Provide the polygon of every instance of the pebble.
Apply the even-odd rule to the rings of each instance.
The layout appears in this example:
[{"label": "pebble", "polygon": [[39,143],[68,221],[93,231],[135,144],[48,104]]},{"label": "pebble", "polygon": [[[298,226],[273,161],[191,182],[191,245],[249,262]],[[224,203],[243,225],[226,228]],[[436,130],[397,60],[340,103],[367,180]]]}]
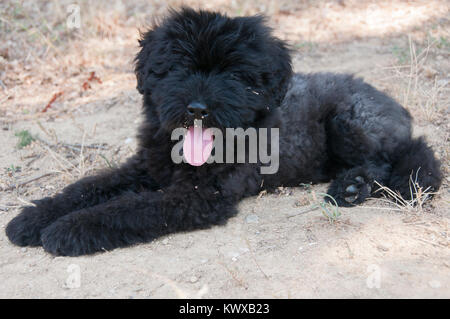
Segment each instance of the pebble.
[{"label": "pebble", "polygon": [[424,66],[423,68],[425,76],[428,78],[432,78],[438,74],[438,73],[439,72],[434,69],[433,68]]},{"label": "pebble", "polygon": [[445,87],[450,81],[450,79],[446,78],[445,79],[441,79],[436,82],[437,86],[441,87]]},{"label": "pebble", "polygon": [[167,245],[169,243],[169,239],[167,238],[166,238],[162,240],[162,244],[165,245]]},{"label": "pebble", "polygon": [[385,251],[383,252],[389,251],[389,248],[380,244],[376,247],[381,251]]},{"label": "pebble", "polygon": [[190,278],[190,282],[192,283],[196,283],[198,280],[199,279],[195,276],[191,276]]},{"label": "pebble", "polygon": [[21,248],[21,252],[27,252],[27,248]]},{"label": "pebble", "polygon": [[439,281],[435,280],[430,280],[428,284],[429,284],[431,288],[435,288],[436,289],[441,287],[441,283]]},{"label": "pebble", "polygon": [[258,223],[259,221],[259,217],[257,215],[253,214],[249,215],[246,218],[246,222],[249,223]]},{"label": "pebble", "polygon": [[232,261],[237,261],[238,257],[239,257],[239,253],[235,252],[231,252],[230,254],[229,252],[229,256],[230,256]]}]

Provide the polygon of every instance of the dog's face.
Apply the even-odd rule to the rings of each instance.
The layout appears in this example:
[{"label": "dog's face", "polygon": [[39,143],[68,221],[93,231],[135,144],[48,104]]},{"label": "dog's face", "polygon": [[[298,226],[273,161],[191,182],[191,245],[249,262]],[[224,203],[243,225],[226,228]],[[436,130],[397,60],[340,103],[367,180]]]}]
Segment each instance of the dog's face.
[{"label": "dog's face", "polygon": [[292,72],[289,53],[283,42],[271,36],[269,28],[264,25],[264,19],[260,17],[249,17],[229,18],[220,14],[203,11],[196,11],[185,8],[178,12],[173,12],[160,24],[144,34],[140,42],[141,49],[136,58],[136,72],[139,92],[144,95],[144,104],[146,115],[150,117],[154,124],[156,120],[160,126],[168,131],[178,127],[187,127],[192,125],[195,119],[202,119],[202,125],[208,127],[227,128],[248,127],[252,126],[280,103],[286,91]]}]

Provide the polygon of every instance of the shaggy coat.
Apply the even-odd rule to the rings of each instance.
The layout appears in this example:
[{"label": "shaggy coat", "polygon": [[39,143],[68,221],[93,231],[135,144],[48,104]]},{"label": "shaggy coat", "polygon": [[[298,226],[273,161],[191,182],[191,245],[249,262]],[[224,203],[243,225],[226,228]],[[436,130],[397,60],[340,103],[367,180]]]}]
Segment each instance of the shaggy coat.
[{"label": "shaggy coat", "polygon": [[[236,213],[236,205],[241,198],[258,194],[263,188],[270,190],[280,186],[298,186],[302,183],[331,182],[328,192],[341,206],[352,206],[362,202],[377,190],[375,181],[396,191],[406,198],[410,198],[410,177],[425,189],[438,190],[442,178],[438,162],[423,138],[413,139],[411,133],[411,117],[409,112],[391,98],[361,80],[345,74],[293,74],[290,53],[285,43],[274,37],[261,16],[231,18],[218,13],[185,9],[171,12],[165,19],[142,36],[136,62],[137,88],[143,97],[143,123],[139,131],[139,145],[136,153],[120,167],[81,179],[54,196],[35,201],[35,206],[26,207],[7,225],[6,234],[13,243],[22,246],[42,246],[51,254],[74,256],[93,253],[150,241],[170,233],[205,228],[224,223]],[[171,158],[171,151],[176,141],[171,141],[171,133],[174,128],[191,126],[197,114],[189,111],[193,104],[204,107],[203,126],[219,128],[279,128],[279,168],[277,173],[265,176],[260,173],[261,163],[217,163],[192,166],[187,163],[175,164]]]}]

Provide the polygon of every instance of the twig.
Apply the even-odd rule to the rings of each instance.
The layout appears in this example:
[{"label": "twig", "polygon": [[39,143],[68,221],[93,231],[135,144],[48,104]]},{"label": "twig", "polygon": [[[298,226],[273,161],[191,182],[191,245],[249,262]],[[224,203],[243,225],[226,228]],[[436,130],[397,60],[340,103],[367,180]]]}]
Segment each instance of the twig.
[{"label": "twig", "polygon": [[261,273],[263,274],[266,279],[270,279],[270,277],[263,271],[261,267],[257,261],[254,253],[247,238],[245,236],[244,240],[245,239],[247,246],[248,247],[253,260]]},{"label": "twig", "polygon": [[299,215],[307,213],[318,209],[319,207],[319,205],[314,205],[302,211],[298,212],[294,214],[288,215],[287,218],[290,218],[295,217]]},{"label": "twig", "polygon": [[65,167],[57,157],[58,157],[67,163],[75,169],[77,169],[77,167],[69,161],[50,149],[50,148],[45,145],[40,145],[38,144],[40,147],[47,151],[50,155],[61,167],[67,174],[73,177],[75,176],[69,172],[68,168]]},{"label": "twig", "polygon": [[105,144],[96,144],[84,145],[76,143],[74,144],[58,142],[57,144],[53,144],[42,139],[38,137],[35,137],[37,140],[50,147],[56,148],[57,147],[64,147],[68,148],[77,152],[80,152],[81,148],[98,149],[104,150],[108,150],[110,148]]},{"label": "twig", "polygon": [[33,203],[22,198],[18,196],[17,195],[17,199],[21,202],[29,206],[35,206],[37,205]]},{"label": "twig", "polygon": [[420,238],[415,238],[415,239],[423,242],[434,246],[437,247],[442,247],[447,248],[447,246],[441,245],[443,244],[435,243],[434,243],[430,241]]},{"label": "twig", "polygon": [[108,144],[93,144],[89,145],[73,144],[63,143],[59,143],[59,145],[66,147],[81,148],[79,149],[83,148],[98,149],[107,150],[110,148],[106,145]]},{"label": "twig", "polygon": [[41,158],[43,156],[40,154],[33,156],[33,158],[27,163],[26,164],[27,168],[28,167],[37,160]]},{"label": "twig", "polygon": [[48,109],[52,107],[52,105],[55,101],[56,99],[62,95],[63,95],[64,92],[62,91],[55,93],[52,97],[51,99],[45,107],[41,112],[43,113],[47,112]]},{"label": "twig", "polygon": [[[359,208],[370,209],[387,210],[400,211],[404,211],[404,209],[389,207],[383,207],[367,206],[360,205],[358,206]],[[392,203],[392,201],[388,201],[388,203]]]},{"label": "twig", "polygon": [[4,189],[4,191],[7,191],[15,189],[23,186],[37,180],[41,179],[41,178],[55,174],[57,173],[55,172],[49,172],[44,174],[43,174],[28,180],[20,183],[16,185],[14,184],[9,186],[8,188]]}]

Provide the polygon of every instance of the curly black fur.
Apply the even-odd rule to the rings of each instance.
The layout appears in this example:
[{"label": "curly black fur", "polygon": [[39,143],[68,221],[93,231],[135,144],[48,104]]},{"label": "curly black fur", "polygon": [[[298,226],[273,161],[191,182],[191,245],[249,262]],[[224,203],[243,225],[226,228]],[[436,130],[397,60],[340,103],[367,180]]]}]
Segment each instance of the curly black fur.
[{"label": "curly black fur", "polygon": [[[422,138],[413,139],[411,135],[411,118],[408,112],[392,99],[361,80],[348,75],[330,74],[293,74],[288,47],[273,36],[261,17],[230,18],[218,13],[186,9],[172,11],[166,19],[143,35],[136,61],[137,88],[143,96],[144,124],[140,127],[138,152],[119,168],[81,179],[53,197],[35,201],[36,207],[27,207],[7,225],[6,234],[12,242],[21,246],[41,246],[52,254],[73,256],[97,252],[149,241],[169,233],[204,228],[223,223],[236,213],[236,203],[244,197],[254,195],[261,191],[261,185],[269,190],[279,186],[297,186],[301,183],[332,181],[328,192],[340,205],[349,206],[360,203],[375,191],[375,181],[398,191],[406,198],[410,197],[410,176],[418,177],[419,185],[437,190],[442,178],[438,162]],[[173,128],[190,125],[186,106],[193,101],[200,101],[209,107],[210,113],[203,126],[222,128],[253,127],[280,128],[280,164],[278,174],[260,175],[260,164],[213,164],[196,167],[172,162],[170,155],[174,142],[169,137]]]}]

